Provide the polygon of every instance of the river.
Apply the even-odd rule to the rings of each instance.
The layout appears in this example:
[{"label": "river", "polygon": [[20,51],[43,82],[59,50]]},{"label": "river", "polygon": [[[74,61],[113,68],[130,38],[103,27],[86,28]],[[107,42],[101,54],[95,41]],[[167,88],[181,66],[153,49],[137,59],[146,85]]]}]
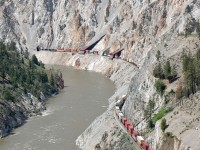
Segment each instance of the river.
[{"label": "river", "polygon": [[74,150],[79,149],[75,144],[76,139],[90,124],[95,118],[101,114],[107,109],[108,103],[108,99],[114,92],[115,88],[113,83],[109,79],[98,73],[92,72],[87,71],[75,70],[71,68],[63,66],[54,66],[54,69],[58,69],[62,71],[65,82],[65,88],[57,95],[51,98],[47,102],[47,110],[43,111],[42,116],[31,117],[22,127],[15,129],[11,135],[0,140],[0,150]]}]

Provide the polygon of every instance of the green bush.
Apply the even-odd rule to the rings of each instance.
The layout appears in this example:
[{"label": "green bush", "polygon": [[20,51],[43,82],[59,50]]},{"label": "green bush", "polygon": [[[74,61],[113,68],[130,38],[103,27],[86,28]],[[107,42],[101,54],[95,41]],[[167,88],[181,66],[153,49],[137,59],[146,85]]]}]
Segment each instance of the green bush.
[{"label": "green bush", "polygon": [[148,127],[151,129],[155,127],[155,124],[154,124],[152,119],[151,118],[148,122]]},{"label": "green bush", "polygon": [[9,89],[7,88],[6,87],[3,91],[3,95],[4,99],[11,101],[15,100],[14,99],[14,98],[11,93]]},{"label": "green bush", "polygon": [[153,122],[155,123],[160,119],[166,115],[167,113],[171,111],[171,109],[169,108],[161,108],[159,112],[153,116]]},{"label": "green bush", "polygon": [[154,86],[155,86],[157,92],[158,92],[162,95],[163,95],[166,88],[166,86],[163,81],[159,80],[156,81]]}]

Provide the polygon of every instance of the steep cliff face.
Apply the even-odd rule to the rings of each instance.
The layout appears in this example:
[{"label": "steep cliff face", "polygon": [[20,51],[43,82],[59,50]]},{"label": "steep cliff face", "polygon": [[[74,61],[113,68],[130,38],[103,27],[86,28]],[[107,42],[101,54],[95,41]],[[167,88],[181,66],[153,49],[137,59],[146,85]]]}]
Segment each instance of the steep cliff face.
[{"label": "steep cliff face", "polygon": [[[0,2],[0,39],[7,41],[14,40],[22,50],[28,49],[31,53],[38,45],[45,48],[56,48],[60,47],[81,48],[89,46],[97,41],[104,36],[94,48],[101,52],[108,49],[110,52],[124,48],[122,52],[121,58],[135,63],[140,69],[134,70],[129,83],[129,89],[122,92],[127,92],[127,100],[124,105],[123,110],[127,118],[131,120],[135,124],[143,120],[143,110],[150,98],[157,98],[156,107],[159,108],[165,100],[155,92],[154,85],[155,78],[152,75],[152,67],[156,62],[155,53],[160,50],[165,59],[174,58],[173,64],[180,64],[180,54],[183,49],[197,49],[199,40],[195,35],[196,31],[195,24],[200,18],[200,2],[197,0],[132,0],[68,0],[64,1],[50,0],[36,0],[32,1],[24,0],[13,0]],[[50,55],[52,59],[47,59],[45,63],[56,63],[62,58],[60,64],[73,65],[79,59],[86,65],[81,64],[82,69],[91,68],[96,71],[102,71],[105,66],[109,66],[104,59],[94,58],[88,59],[87,57],[81,58],[78,56],[63,56],[55,53]],[[90,132],[85,132],[79,139],[86,142],[80,142],[83,148],[89,145],[88,141],[92,139],[94,134]],[[160,141],[161,133],[157,130],[150,139],[155,147]],[[192,37],[185,38],[177,34],[184,33],[186,28],[189,28],[194,34]],[[112,80],[112,73],[118,70],[112,65],[110,65],[112,71],[111,76]],[[42,60],[46,59],[45,53],[40,55]],[[143,128],[147,124],[142,122],[139,128]],[[127,74],[133,72],[125,72],[122,68],[121,72]],[[98,64],[96,68],[100,68],[99,70],[95,70],[95,63]]]},{"label": "steep cliff face", "polygon": [[82,48],[91,44],[99,39],[104,35],[106,35],[95,48],[99,50],[104,50],[110,48],[110,52],[120,48],[125,48],[125,50],[121,56],[142,66],[149,51],[156,45],[166,36],[169,35],[168,39],[178,32],[183,32],[186,25],[193,25],[193,18],[198,20],[199,16],[199,2],[195,0],[186,1],[178,0],[145,0],[141,1],[133,0],[127,0],[123,1],[119,0],[107,0],[69,1],[46,0],[40,1],[35,0],[33,1],[24,0],[12,1],[14,0],[6,1],[5,0],[1,2],[1,8],[0,15],[1,19],[0,23],[1,39],[8,40],[14,40],[23,48],[27,47],[30,51],[35,49],[39,45],[45,48],[50,47],[54,48],[61,47]]}]

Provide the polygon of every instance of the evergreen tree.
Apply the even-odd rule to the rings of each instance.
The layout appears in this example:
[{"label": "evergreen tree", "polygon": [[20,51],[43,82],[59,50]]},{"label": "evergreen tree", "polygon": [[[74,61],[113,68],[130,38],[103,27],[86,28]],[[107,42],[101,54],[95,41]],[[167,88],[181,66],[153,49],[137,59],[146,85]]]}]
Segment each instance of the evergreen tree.
[{"label": "evergreen tree", "polygon": [[48,81],[48,77],[46,73],[42,72],[39,76],[40,77],[40,81],[43,83],[47,83]]},{"label": "evergreen tree", "polygon": [[164,67],[164,71],[165,79],[170,79],[171,74],[171,70],[170,61],[168,59]]},{"label": "evergreen tree", "polygon": [[34,54],[32,57],[32,62],[37,65],[39,65],[39,63],[37,58]]},{"label": "evergreen tree", "polygon": [[6,100],[10,100],[13,101],[14,99],[14,98],[11,93],[9,89],[7,87],[5,88],[4,88],[3,92],[3,96]]},{"label": "evergreen tree", "polygon": [[176,77],[178,73],[177,73],[175,65],[174,64],[171,70],[171,73],[172,79]]},{"label": "evergreen tree", "polygon": [[144,115],[147,120],[149,120],[148,123],[149,128],[153,128],[154,126],[152,119],[152,116],[155,105],[155,102],[153,100],[149,100],[148,104],[145,110],[144,111]]},{"label": "evergreen tree", "polygon": [[156,77],[162,79],[164,78],[164,75],[163,70],[160,62],[154,69],[153,72],[154,77]]},{"label": "evergreen tree", "polygon": [[145,110],[145,117],[146,119],[151,118],[151,116],[153,112],[155,106],[155,102],[153,100],[149,100],[148,104]]},{"label": "evergreen tree", "polygon": [[200,90],[200,49],[198,49],[196,57],[196,63],[195,61],[196,67],[196,84],[199,90]]},{"label": "evergreen tree", "polygon": [[191,53],[185,54],[187,53],[183,53],[183,58],[182,56],[183,60],[183,70],[186,86],[186,87],[188,90],[188,94],[189,96],[192,92],[194,94],[196,91],[196,83],[195,83],[197,78],[196,76],[197,74],[195,64],[195,60],[191,55]]},{"label": "evergreen tree", "polygon": [[22,56],[21,63],[24,64],[24,58]]},{"label": "evergreen tree", "polygon": [[158,50],[156,55],[157,61],[159,61],[161,57],[161,54],[159,50]]},{"label": "evergreen tree", "polygon": [[1,72],[1,76],[3,79],[4,81],[6,77],[5,69],[2,69]]},{"label": "evergreen tree", "polygon": [[196,31],[198,35],[198,36],[200,40],[200,25],[197,21],[196,27],[197,25],[196,30]]},{"label": "evergreen tree", "polygon": [[164,119],[166,118],[162,119],[161,124],[161,130],[164,132],[167,126],[166,119]]},{"label": "evergreen tree", "polygon": [[11,43],[7,44],[6,49],[9,51],[16,51],[17,50],[16,45],[16,43],[12,41]]},{"label": "evergreen tree", "polygon": [[24,57],[27,59],[29,59],[29,55],[30,55],[27,49],[26,49],[24,53]]},{"label": "evergreen tree", "polygon": [[156,81],[154,86],[155,86],[157,92],[158,92],[162,95],[163,95],[166,88],[166,85],[164,84],[165,83],[160,80],[158,80]]},{"label": "evergreen tree", "polygon": [[200,60],[200,47],[197,51],[196,58],[199,62]]},{"label": "evergreen tree", "polygon": [[55,86],[55,80],[53,74],[51,74],[50,79],[50,84],[53,86]]},{"label": "evergreen tree", "polygon": [[41,61],[39,61],[39,66],[40,66],[45,69],[45,64]]},{"label": "evergreen tree", "polygon": [[0,49],[1,51],[5,50],[6,47],[4,43],[2,43],[4,42],[0,40]]}]

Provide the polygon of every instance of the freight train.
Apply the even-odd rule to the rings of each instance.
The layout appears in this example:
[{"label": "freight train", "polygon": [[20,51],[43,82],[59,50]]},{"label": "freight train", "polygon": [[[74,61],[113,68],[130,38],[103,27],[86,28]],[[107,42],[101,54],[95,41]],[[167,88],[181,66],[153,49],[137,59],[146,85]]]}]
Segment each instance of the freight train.
[{"label": "freight train", "polygon": [[[61,52],[69,52],[83,54],[91,54],[91,52],[90,50],[81,50],[66,48],[67,49],[62,48],[54,49],[45,48],[45,49],[38,46],[36,48],[37,51],[42,51],[40,50],[46,51]],[[97,50],[93,50],[95,51],[92,51],[92,54],[96,55],[100,55],[99,54]]]},{"label": "freight train", "polygon": [[[91,53],[91,50],[81,50],[66,48],[67,49],[62,48],[54,49],[45,48],[45,49],[38,46],[36,48],[37,51],[41,51],[41,50],[45,51],[60,52],[71,52],[73,54],[78,53],[83,55],[88,54],[90,54],[99,55],[99,51],[95,50],[94,49]],[[121,58],[121,54],[124,49],[120,49],[116,51],[115,51],[112,53],[107,53],[107,51],[104,51],[102,55],[105,56],[109,57],[109,59],[113,60],[114,58],[118,59],[122,59],[123,60],[132,64],[138,68],[139,68],[137,64],[124,58],[123,59]]]},{"label": "freight train", "polygon": [[130,120],[129,122],[121,111],[121,109],[123,101],[122,100],[118,100],[120,101],[117,101],[115,108],[115,113],[119,120],[124,126],[127,130],[127,131],[131,136],[133,139],[138,145],[141,149],[142,150],[154,150],[154,149],[150,147],[148,143],[147,143],[141,135],[140,137],[138,133],[134,128],[134,127],[130,122]]}]

